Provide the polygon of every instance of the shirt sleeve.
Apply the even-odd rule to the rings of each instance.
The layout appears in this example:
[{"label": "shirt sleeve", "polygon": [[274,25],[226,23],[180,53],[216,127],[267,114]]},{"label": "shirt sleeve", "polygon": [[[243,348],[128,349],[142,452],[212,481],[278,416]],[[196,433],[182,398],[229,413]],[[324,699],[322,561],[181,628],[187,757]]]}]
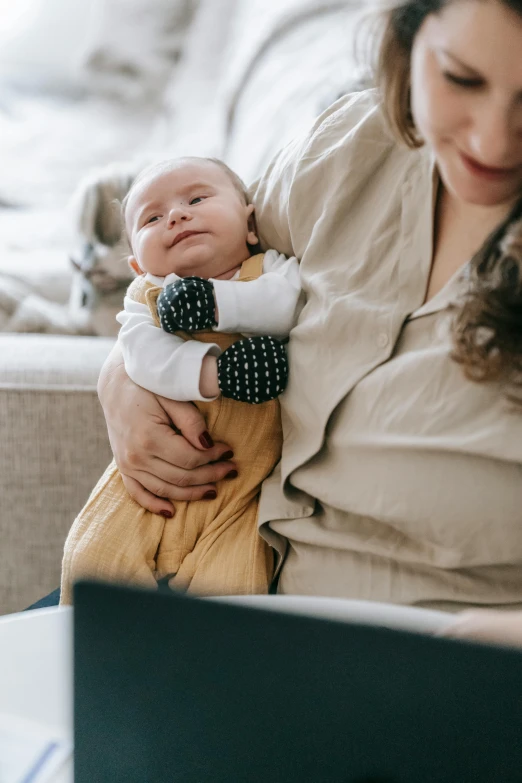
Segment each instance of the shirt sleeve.
[{"label": "shirt sleeve", "polygon": [[263,251],[272,248],[290,258],[296,255],[293,246],[289,223],[288,205],[291,188],[297,167],[308,138],[308,134],[297,138],[284,147],[273,159],[262,176],[251,185],[248,192],[249,201],[254,204],[257,232]]},{"label": "shirt sleeve", "polygon": [[[359,149],[358,145],[352,145],[353,139],[371,114],[382,116],[377,90],[373,89],[344,96],[327,108],[310,126],[286,145],[276,154],[260,177],[252,183],[248,190],[249,201],[254,204],[257,230],[262,250],[272,248],[288,257],[295,256],[301,261],[310,235],[310,227],[323,213],[328,203],[325,182],[337,188],[335,195],[339,199],[339,174],[328,175],[329,167],[335,166],[338,159],[335,154],[337,150]],[[376,128],[365,132],[376,135],[376,144],[381,145],[383,138],[382,122],[379,120],[379,133],[375,133]],[[355,169],[361,168],[359,159],[351,162],[348,157],[347,176],[352,162]],[[388,143],[396,144],[387,129],[383,134]],[[374,142],[371,134],[366,141],[369,145]],[[368,159],[375,159],[373,155],[367,155]]]},{"label": "shirt sleeve", "polygon": [[233,333],[237,332],[253,335],[269,335],[282,339],[286,338],[296,322],[305,301],[301,289],[298,260],[294,257],[289,258],[274,250],[268,250],[265,255],[263,263],[263,274],[256,280],[247,282],[224,280],[213,280],[215,294],[219,317],[215,331]]},{"label": "shirt sleeve", "polygon": [[330,116],[335,109],[334,103],[309,127],[283,147],[273,158],[262,175],[252,183],[248,190],[249,201],[254,204],[257,231],[262,250],[273,248],[289,258],[295,256],[300,257],[294,244],[290,227],[291,197],[295,180],[299,178],[301,165],[315,136],[328,121]]},{"label": "shirt sleeve", "polygon": [[117,315],[117,320],[121,325],[118,340],[121,347],[127,374],[135,383],[156,394],[178,401],[202,401],[213,399],[202,397],[199,390],[201,369],[204,357],[208,354],[218,356],[221,351],[217,344],[204,343],[194,340],[186,340],[166,332],[156,326],[147,305],[139,303],[125,296],[124,303],[124,310]]}]

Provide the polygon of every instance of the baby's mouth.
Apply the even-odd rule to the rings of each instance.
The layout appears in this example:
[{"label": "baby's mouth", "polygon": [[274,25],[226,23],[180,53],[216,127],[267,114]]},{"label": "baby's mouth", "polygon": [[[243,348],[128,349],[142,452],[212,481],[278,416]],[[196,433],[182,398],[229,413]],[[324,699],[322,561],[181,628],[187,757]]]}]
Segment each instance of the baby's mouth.
[{"label": "baby's mouth", "polygon": [[176,245],[183,240],[191,236],[201,234],[206,232],[196,231],[184,231],[177,235],[172,242],[171,247]]}]

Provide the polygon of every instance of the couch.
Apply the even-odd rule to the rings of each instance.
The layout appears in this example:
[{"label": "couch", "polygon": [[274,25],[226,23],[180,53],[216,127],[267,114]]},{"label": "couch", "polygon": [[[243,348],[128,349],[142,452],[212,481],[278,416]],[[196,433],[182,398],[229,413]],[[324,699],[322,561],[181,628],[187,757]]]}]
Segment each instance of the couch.
[{"label": "couch", "polygon": [[[93,139],[101,124],[105,130],[104,143],[80,150],[76,140],[69,167],[58,168],[53,199],[53,180],[36,177],[31,191],[23,189],[29,173],[24,169],[0,186],[0,251],[0,272],[15,289],[22,287],[59,305],[67,301],[71,278],[68,259],[70,243],[64,209],[79,175],[115,159],[186,154],[216,155],[225,159],[248,182],[254,179],[281,145],[305,129],[326,106],[355,85],[359,74],[353,47],[360,3],[355,0],[188,0],[185,29],[177,36],[168,69],[163,68],[159,91],[144,112],[139,95],[102,96],[111,117],[86,109],[86,98],[66,98],[46,106],[45,122],[57,116],[62,147],[78,131]],[[113,337],[2,332],[0,324],[0,614],[20,610],[58,585],[64,539],[71,524],[111,456],[103,415],[97,399],[96,386],[99,370],[113,343]],[[51,135],[32,162],[32,171],[51,170],[47,156],[53,146]],[[11,147],[0,151],[12,164],[17,146],[14,138]],[[63,133],[64,116],[82,127]],[[25,108],[32,96],[23,95]]]}]

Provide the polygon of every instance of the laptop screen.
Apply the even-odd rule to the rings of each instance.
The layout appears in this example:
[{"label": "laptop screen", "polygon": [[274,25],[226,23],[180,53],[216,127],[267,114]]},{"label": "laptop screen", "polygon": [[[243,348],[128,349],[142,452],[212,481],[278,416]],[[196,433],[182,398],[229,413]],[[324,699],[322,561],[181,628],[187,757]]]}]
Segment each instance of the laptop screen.
[{"label": "laptop screen", "polygon": [[424,635],[271,611],[165,593],[83,582],[75,587],[75,783],[177,783],[263,783],[387,781],[398,783],[478,783],[522,780],[522,654],[516,651],[433,638]]}]

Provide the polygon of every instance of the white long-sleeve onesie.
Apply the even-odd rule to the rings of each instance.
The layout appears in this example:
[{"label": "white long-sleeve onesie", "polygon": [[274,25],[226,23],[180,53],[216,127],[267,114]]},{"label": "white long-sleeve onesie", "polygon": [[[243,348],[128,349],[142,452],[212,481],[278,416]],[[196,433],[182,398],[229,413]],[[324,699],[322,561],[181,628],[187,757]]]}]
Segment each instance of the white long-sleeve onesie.
[{"label": "white long-sleeve onesie", "polygon": [[[156,394],[178,401],[212,400],[202,396],[199,389],[202,361],[207,354],[218,356],[221,351],[218,345],[191,340],[186,341],[157,327],[147,306],[125,296],[123,309],[116,317],[121,326],[118,339],[122,352],[127,374],[135,383]],[[212,279],[219,316],[215,331],[251,335],[269,335],[283,340],[295,324],[303,305],[298,262],[295,257],[288,258],[274,250],[267,250],[263,260],[263,274],[254,281],[220,280]],[[180,278],[173,273],[163,278],[148,274],[146,279],[155,285],[164,287]]]}]

